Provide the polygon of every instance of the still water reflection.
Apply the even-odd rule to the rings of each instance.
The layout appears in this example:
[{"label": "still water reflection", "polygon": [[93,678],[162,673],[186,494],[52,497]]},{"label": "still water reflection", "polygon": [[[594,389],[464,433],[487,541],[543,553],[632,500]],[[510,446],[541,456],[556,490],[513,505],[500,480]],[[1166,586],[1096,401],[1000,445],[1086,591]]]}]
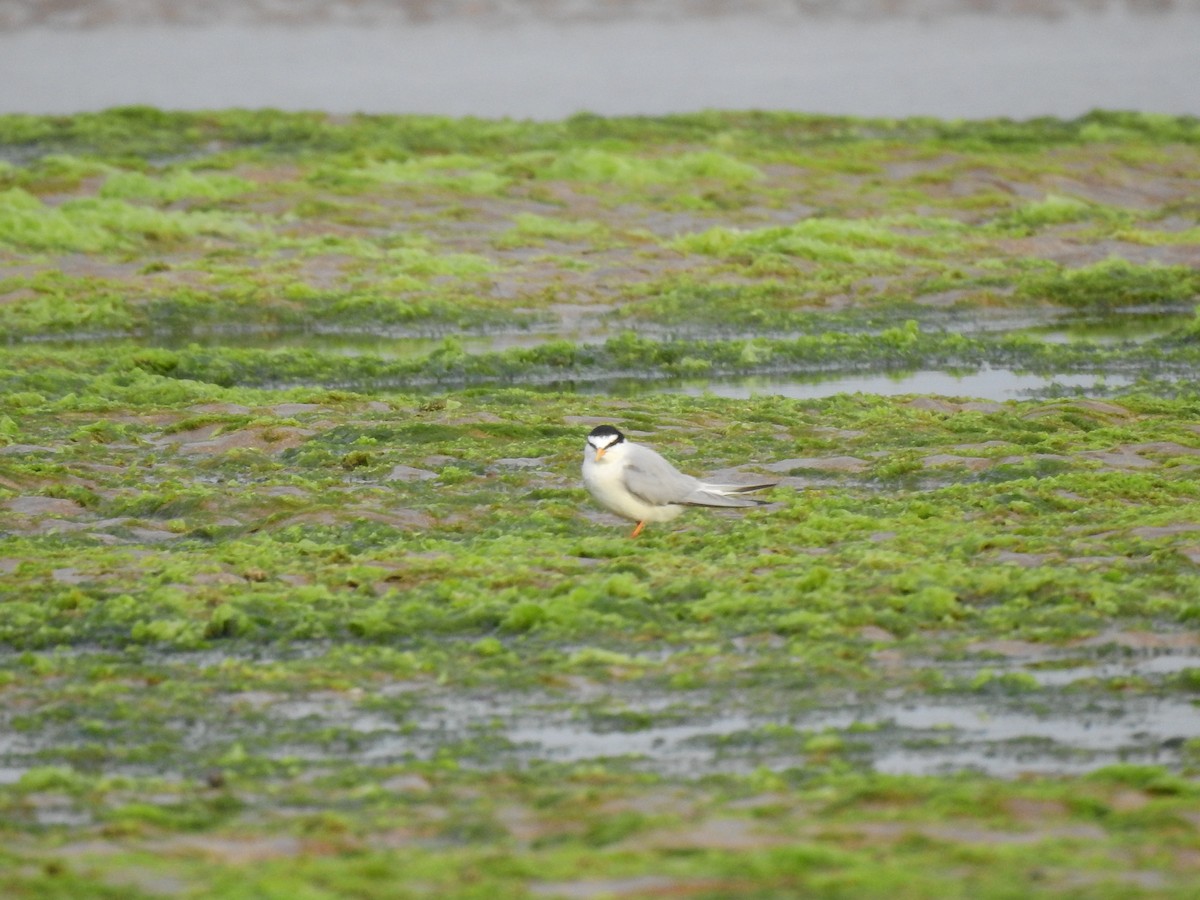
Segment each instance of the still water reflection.
[{"label": "still water reflection", "polygon": [[575,387],[582,393],[596,392],[632,396],[649,390],[666,393],[680,393],[697,396],[706,394],[737,399],[773,395],[797,399],[815,399],[857,393],[885,396],[920,394],[1000,402],[1035,397],[1073,395],[1082,392],[1090,396],[1103,396],[1131,385],[1135,379],[1125,375],[1101,375],[1086,373],[1042,375],[999,368],[984,368],[979,371],[959,374],[932,370],[898,373],[871,373],[844,375],[753,376],[655,383],[648,384],[641,379],[620,379]]}]

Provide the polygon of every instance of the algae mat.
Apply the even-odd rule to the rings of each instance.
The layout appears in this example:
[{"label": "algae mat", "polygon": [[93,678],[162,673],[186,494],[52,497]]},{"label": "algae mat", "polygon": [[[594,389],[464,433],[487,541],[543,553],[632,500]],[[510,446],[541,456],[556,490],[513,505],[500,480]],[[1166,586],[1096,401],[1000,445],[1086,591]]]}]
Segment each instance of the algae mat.
[{"label": "algae mat", "polygon": [[[230,111],[184,115],[137,108],[69,118],[0,117],[0,687],[0,885],[6,896],[388,897],[407,896],[1193,896],[1200,873],[1200,636],[1200,399],[1197,395],[1200,127],[1194,120],[1098,112],[1074,122],[893,122],[750,113],[532,123]],[[596,421],[615,421],[692,472],[782,479],[767,507],[737,516],[696,511],[638,537],[591,505],[578,482],[583,436]],[[726,381],[998,370],[1038,377],[1038,394],[1005,402],[940,394],[718,397]]]}]

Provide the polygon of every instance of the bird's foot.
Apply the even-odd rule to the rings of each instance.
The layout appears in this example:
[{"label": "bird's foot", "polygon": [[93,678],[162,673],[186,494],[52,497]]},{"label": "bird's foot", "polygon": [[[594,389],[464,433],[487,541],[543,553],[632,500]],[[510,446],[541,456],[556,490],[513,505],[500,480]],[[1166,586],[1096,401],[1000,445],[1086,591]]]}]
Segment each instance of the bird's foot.
[{"label": "bird's foot", "polygon": [[645,521],[639,521],[630,536],[632,538],[636,538],[642,531],[645,525]]}]

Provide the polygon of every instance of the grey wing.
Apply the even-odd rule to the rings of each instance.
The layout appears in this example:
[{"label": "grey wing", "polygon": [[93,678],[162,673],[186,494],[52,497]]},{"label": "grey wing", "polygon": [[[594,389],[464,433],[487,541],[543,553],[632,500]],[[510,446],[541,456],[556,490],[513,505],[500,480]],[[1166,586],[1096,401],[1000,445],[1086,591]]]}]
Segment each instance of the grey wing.
[{"label": "grey wing", "polygon": [[719,507],[748,507],[766,505],[766,501],[742,496],[746,492],[773,487],[775,483],[751,485],[715,485],[702,483],[681,502],[688,505]]},{"label": "grey wing", "polygon": [[655,451],[640,445],[631,446],[629,457],[623,471],[624,486],[633,494],[647,503],[654,505],[681,504],[691,504],[689,497],[702,487],[700,480],[680,472]]}]

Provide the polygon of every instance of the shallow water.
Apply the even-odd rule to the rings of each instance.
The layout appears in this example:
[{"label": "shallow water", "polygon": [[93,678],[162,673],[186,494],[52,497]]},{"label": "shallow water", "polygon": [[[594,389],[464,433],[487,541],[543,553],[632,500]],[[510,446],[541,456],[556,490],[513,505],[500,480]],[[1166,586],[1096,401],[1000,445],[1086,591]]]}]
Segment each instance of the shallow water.
[{"label": "shallow water", "polygon": [[[224,746],[233,734],[279,733],[267,755],[316,762],[338,758],[340,742],[352,741],[355,759],[374,765],[428,759],[455,747],[464,764],[486,769],[544,761],[567,762],[621,759],[632,768],[687,777],[809,765],[812,737],[843,742],[837,752],[855,765],[893,774],[931,774],[974,769],[997,777],[1077,773],[1120,761],[1178,766],[1188,742],[1200,739],[1200,720],[1192,696],[1173,678],[1200,669],[1200,650],[1185,637],[1177,645],[1130,651],[1100,641],[1067,649],[1030,644],[1014,656],[998,659],[986,647],[961,659],[916,658],[887,664],[898,673],[936,672],[947,687],[933,694],[899,686],[880,693],[795,692],[753,679],[719,689],[675,690],[652,678],[617,682],[583,680],[555,689],[446,688],[414,681],[378,681],[369,692],[333,690],[294,696],[265,690],[231,694],[175,728],[181,744],[156,755],[158,766],[136,765],[137,772],[167,774],[213,744]],[[79,739],[72,722],[47,719],[18,733],[11,724],[20,710],[0,711],[0,784],[13,783],[32,766],[52,764]],[[170,672],[192,673],[239,660],[269,664],[272,657],[258,648],[246,657],[233,650],[153,654],[147,658]],[[644,659],[667,665],[676,649],[655,648]],[[303,655],[319,659],[323,646],[305,647]],[[381,707],[373,702],[390,699],[404,702]],[[1015,689],[1005,677],[1024,678]]]},{"label": "shallow water", "polygon": [[995,14],[968,4],[926,2],[810,8],[783,3],[725,6],[661,3],[656,15],[640,15],[627,4],[614,14],[580,15],[538,15],[544,4],[511,14],[487,15],[485,6],[425,19],[386,14],[374,21],[355,14],[356,3],[328,4],[347,15],[240,17],[233,6],[179,28],[168,23],[189,18],[186,6],[160,18],[141,19],[132,3],[107,4],[121,14],[97,18],[94,27],[71,27],[72,19],[6,16],[9,28],[0,32],[0,112],[66,113],[135,103],[182,109],[258,107],[554,119],[585,111],[607,115],[674,113],[710,108],[758,108],[873,116],[992,117],[1077,116],[1096,108],[1200,114],[1200,5],[1193,3],[1030,4]]},{"label": "shallow water", "polygon": [[722,753],[720,743],[768,726],[785,725],[806,732],[841,732],[856,727],[846,739],[860,746],[874,770],[891,774],[936,774],[948,771],[974,770],[1005,778],[1024,773],[1075,773],[1120,761],[1167,762],[1178,753],[1170,749],[1174,742],[1200,737],[1200,719],[1191,703],[1171,698],[1113,698],[1105,702],[1092,697],[1057,705],[1051,712],[1036,712],[991,701],[966,700],[918,701],[801,716],[785,721],[734,713],[688,723],[657,726],[633,732],[599,732],[569,721],[522,722],[504,735],[519,746],[518,752],[535,758],[569,762],[626,756],[641,757],[649,769],[677,774],[718,771],[748,772],[765,763],[773,766],[804,765],[804,753],[739,748]]},{"label": "shallow water", "polygon": [[1194,306],[1175,310],[1128,308],[1106,315],[1082,315],[1073,313],[1056,317],[1054,321],[1032,324],[1021,330],[1031,337],[1051,343],[1066,343],[1085,341],[1101,344],[1115,344],[1123,342],[1143,342],[1163,337],[1173,331],[1190,323],[1195,317]]},{"label": "shallow water", "polygon": [[847,755],[874,770],[894,774],[935,774],[968,769],[1006,778],[1028,773],[1079,773],[1117,762],[1175,764],[1183,742],[1200,738],[1200,717],[1187,695],[1151,692],[1131,694],[1101,686],[1105,679],[1138,678],[1151,683],[1200,666],[1200,657],[1190,648],[1126,656],[1118,660],[1093,659],[1050,670],[1039,668],[1062,654],[1050,649],[1029,659],[981,665],[979,661],[926,664],[958,683],[966,683],[985,669],[992,673],[1032,675],[1039,688],[1011,693],[957,691],[941,694],[827,699],[810,708],[776,696],[769,689],[751,688],[727,696],[655,690],[626,685],[603,691],[605,708],[631,718],[646,714],[646,727],[614,725],[603,713],[590,717],[578,697],[555,693],[495,696],[485,693],[432,696],[418,716],[420,727],[373,726],[373,715],[352,727],[372,736],[366,757],[378,762],[427,757],[445,742],[483,736],[491,740],[498,758],[482,766],[499,764],[501,760],[571,762],[623,758],[635,767],[675,775],[752,771],[762,765],[780,768],[806,765],[805,736],[836,735],[846,741]]},{"label": "shallow water", "polygon": [[[1087,393],[1099,396],[1114,394],[1136,382],[1132,375],[1094,372],[1038,374],[984,366],[977,371],[833,372],[803,372],[679,379],[598,376],[584,380],[526,384],[529,388],[587,394],[603,393],[634,397],[647,391],[744,399],[757,395],[776,395],[796,399],[817,399],[845,393],[887,396],[924,394],[997,401]],[[469,354],[497,353],[520,348],[532,348],[560,340],[582,345],[599,345],[628,327],[625,322],[612,323],[597,314],[557,324],[540,323],[538,328],[469,332],[452,335],[433,327],[423,331],[384,325],[339,328],[317,323],[302,327],[240,326],[215,329],[208,326],[138,335],[136,340],[150,346],[181,348],[191,345],[269,349],[299,348],[350,357],[369,356],[385,360],[418,361],[437,351],[451,335],[459,348]],[[925,330],[977,334],[1022,334],[1048,342],[1090,341],[1099,344],[1146,341],[1159,338],[1193,319],[1192,307],[1164,311],[1160,308],[1128,309],[1102,316],[1044,311],[995,311],[963,317],[953,314],[931,317],[922,324]],[[796,338],[801,333],[731,334],[653,325],[638,327],[639,333],[664,340],[680,337],[703,339],[738,337]],[[78,334],[25,337],[24,342],[69,346],[87,346],[106,341],[129,339],[128,335]],[[404,388],[404,383],[359,385],[347,383],[337,386],[355,389]]]},{"label": "shallow water", "polygon": [[889,719],[903,733],[934,738],[935,744],[922,746],[896,746],[874,757],[873,769],[887,774],[929,774],[973,770],[996,776],[1011,777],[1026,773],[1081,773],[1114,763],[1170,764],[1177,756],[1174,744],[1200,737],[1200,720],[1192,703],[1168,698],[1111,698],[1106,701],[1061,702],[1051,712],[1008,710],[951,703],[904,706],[891,711]]},{"label": "shallow water", "polygon": [[[818,376],[806,374],[792,377],[754,376],[654,384],[652,390],[693,395],[711,394],[722,397],[744,399],[759,395],[773,395],[796,399],[816,399],[843,394],[867,394],[885,396],[917,394],[999,401],[1051,395],[1071,395],[1080,392],[1099,397],[1132,385],[1134,378],[1124,375],[1068,374],[1037,375],[1000,368],[984,368],[977,372],[958,374],[934,370],[896,373]],[[584,391],[631,395],[646,391],[646,382],[635,379],[624,379],[585,387]]]}]

